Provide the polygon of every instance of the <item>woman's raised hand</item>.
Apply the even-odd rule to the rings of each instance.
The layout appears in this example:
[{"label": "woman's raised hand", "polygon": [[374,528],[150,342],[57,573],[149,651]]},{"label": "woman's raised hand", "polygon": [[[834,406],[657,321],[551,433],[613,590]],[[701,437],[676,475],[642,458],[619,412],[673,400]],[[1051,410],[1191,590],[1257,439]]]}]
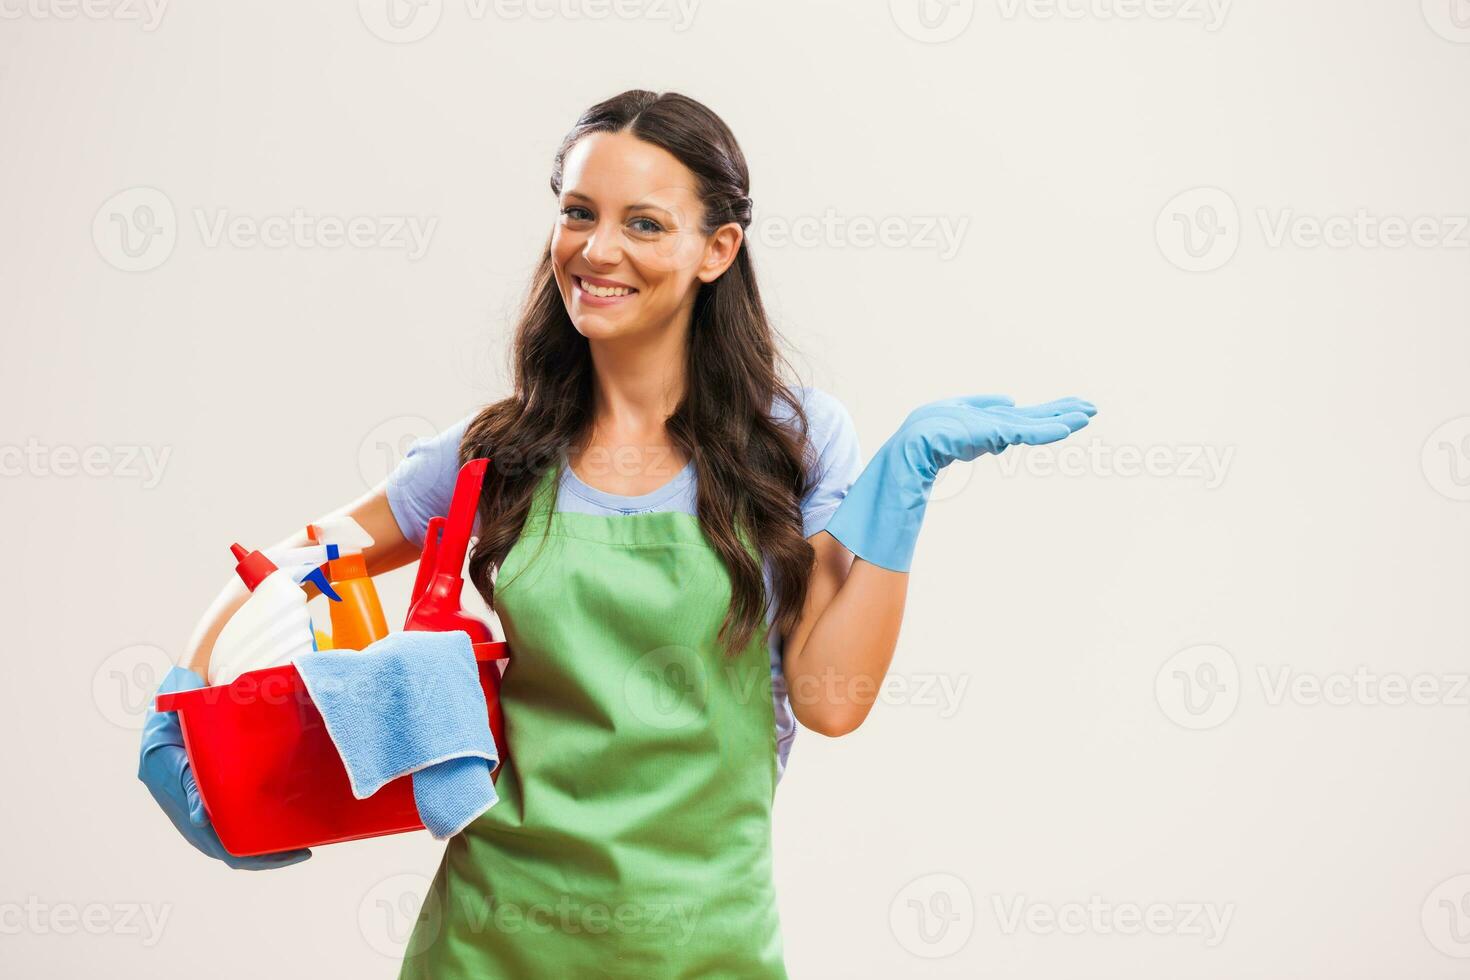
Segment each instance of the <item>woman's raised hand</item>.
[{"label": "woman's raised hand", "polygon": [[848,492],[825,529],[861,559],[891,570],[907,573],[931,488],[939,471],[956,460],[969,461],[987,453],[997,454],[1014,445],[1039,445],[1058,441],[1086,426],[1097,410],[1090,402],[1072,396],[1033,406],[1016,406],[1011,398],[998,395],[974,395],[943,399],[922,406],[909,414],[896,432],[881,447]]},{"label": "woman's raised hand", "polygon": [[894,438],[903,440],[911,452],[918,454],[917,462],[930,464],[934,474],[954,460],[970,461],[983,454],[998,454],[1011,445],[1039,445],[1058,441],[1086,426],[1097,410],[1091,403],[1080,398],[1068,397],[1038,405],[1017,407],[1011,398],[998,395],[974,395],[940,400],[919,407],[906,418]]}]

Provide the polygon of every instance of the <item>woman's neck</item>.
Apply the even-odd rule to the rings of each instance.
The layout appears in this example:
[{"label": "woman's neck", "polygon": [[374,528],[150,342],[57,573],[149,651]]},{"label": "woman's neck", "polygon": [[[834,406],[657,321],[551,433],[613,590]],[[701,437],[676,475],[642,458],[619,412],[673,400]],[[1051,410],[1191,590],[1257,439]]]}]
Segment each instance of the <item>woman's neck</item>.
[{"label": "woman's neck", "polygon": [[600,431],[627,434],[636,438],[663,434],[665,420],[674,410],[683,396],[686,382],[685,359],[687,331],[666,330],[649,337],[642,336],[588,341],[594,371],[593,416]]},{"label": "woman's neck", "polygon": [[687,460],[669,438],[665,423],[683,396],[686,381],[683,338],[670,331],[649,341],[637,337],[589,342],[594,369],[592,421],[582,436],[572,462],[574,471],[586,484],[611,493],[636,496],[661,486],[678,473]]}]

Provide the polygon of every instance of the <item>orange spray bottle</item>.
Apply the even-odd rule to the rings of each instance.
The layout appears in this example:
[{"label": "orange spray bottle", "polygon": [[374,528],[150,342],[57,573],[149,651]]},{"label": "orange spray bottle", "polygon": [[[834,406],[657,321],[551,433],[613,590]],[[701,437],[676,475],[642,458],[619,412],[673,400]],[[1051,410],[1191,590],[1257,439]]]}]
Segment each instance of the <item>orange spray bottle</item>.
[{"label": "orange spray bottle", "polygon": [[327,577],[342,601],[329,604],[332,629],[331,648],[339,650],[360,650],[372,643],[387,636],[389,632],[378,594],[371,578],[368,574],[362,552],[373,544],[373,539],[352,517],[338,516],[308,526],[307,533],[311,540],[322,545],[336,545],[339,556],[327,563]]}]

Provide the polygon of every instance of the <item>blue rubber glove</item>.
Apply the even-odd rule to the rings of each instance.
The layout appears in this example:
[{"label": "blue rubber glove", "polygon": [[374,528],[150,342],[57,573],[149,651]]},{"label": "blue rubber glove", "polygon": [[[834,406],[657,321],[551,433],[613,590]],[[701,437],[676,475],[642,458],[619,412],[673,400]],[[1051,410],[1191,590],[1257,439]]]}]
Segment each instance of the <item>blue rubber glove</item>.
[{"label": "blue rubber glove", "polygon": [[1012,444],[1038,445],[1058,441],[1085,426],[1097,410],[1090,402],[1071,397],[1035,406],[1017,408],[1011,398],[994,395],[977,395],[945,399],[924,405],[910,414],[892,437],[885,442],[853,484],[825,529],[859,558],[893,571],[908,572],[932,486],[939,470],[956,460],[969,461],[984,453],[998,454]]},{"label": "blue rubber glove", "polygon": [[[305,860],[311,856],[310,850],[302,849],[257,856],[237,857],[226,851],[207,815],[189,764],[176,711],[159,712],[150,706],[143,730],[138,776],[181,834],[200,851],[235,869],[258,870],[285,867]],[[157,694],[205,687],[204,680],[191,670],[176,665],[167,674]]]}]

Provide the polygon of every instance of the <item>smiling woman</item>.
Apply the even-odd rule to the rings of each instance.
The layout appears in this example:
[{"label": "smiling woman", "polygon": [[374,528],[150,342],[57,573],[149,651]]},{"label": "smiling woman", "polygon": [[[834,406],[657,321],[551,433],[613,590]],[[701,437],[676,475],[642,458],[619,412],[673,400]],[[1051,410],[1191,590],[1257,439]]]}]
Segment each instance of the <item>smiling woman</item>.
[{"label": "smiling woman", "polygon": [[[500,695],[512,748],[500,781],[501,801],[451,843],[434,882],[434,912],[418,921],[402,976],[785,976],[771,867],[770,806],[795,726],[782,667],[804,621],[837,590],[852,558],[833,538],[817,539],[860,463],[851,419],[831,395],[785,384],[777,373],[777,345],[758,296],[743,233],[751,215],[745,162],[731,133],[709,109],[683,96],[631,91],[589,110],[563,143],[552,170],[556,220],[516,334],[516,393],[412,450],[386,490],[405,537],[420,539],[462,459],[489,456],[480,538],[470,561],[471,579],[498,612],[514,652]],[[554,908],[560,918],[533,933],[505,925]],[[625,924],[599,935],[594,918]]]},{"label": "smiling woman", "polygon": [[[500,803],[451,841],[405,959],[403,977],[500,976],[785,977],[771,866],[771,804],[797,719],[827,736],[849,733],[867,716],[892,656],[902,616],[909,558],[933,474],[948,462],[1022,442],[1053,441],[1086,424],[1092,406],[1072,399],[1024,410],[995,395],[948,400],[919,409],[862,476],[851,420],[836,398],[781,381],[775,335],[763,309],[745,236],[752,209],[745,159],[729,128],[706,107],[685,96],[632,91],[589,109],[563,142],[552,168],[557,218],[516,332],[515,393],[413,451],[388,483],[388,499],[407,539],[419,540],[427,516],[439,511],[459,461],[489,456],[480,537],[470,561],[471,579],[500,615],[513,654],[500,692],[510,747]],[[532,935],[483,924],[551,907],[565,911],[559,924]],[[678,936],[649,926],[597,935],[588,918],[642,921],[693,922]],[[628,463],[605,474],[586,464],[602,451]],[[564,466],[521,465],[521,461],[562,459]]]}]

